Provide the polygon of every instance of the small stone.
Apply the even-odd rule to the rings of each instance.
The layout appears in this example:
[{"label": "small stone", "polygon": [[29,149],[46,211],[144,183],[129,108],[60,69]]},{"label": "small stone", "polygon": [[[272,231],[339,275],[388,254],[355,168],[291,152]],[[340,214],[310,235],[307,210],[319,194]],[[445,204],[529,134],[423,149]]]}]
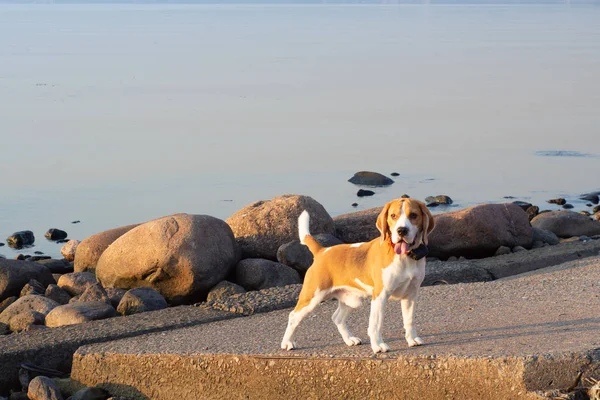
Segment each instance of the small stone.
[{"label": "small stone", "polygon": [[0,314],[9,306],[17,300],[17,298],[16,296],[13,296],[9,297],[0,302]]},{"label": "small stone", "polygon": [[440,204],[447,205],[453,204],[453,201],[449,196],[445,195],[439,195],[435,196],[429,196],[425,198],[425,202],[428,203],[436,203]]},{"label": "small stone", "polygon": [[527,202],[521,201],[514,201],[511,203],[515,204],[520,207],[525,211],[527,211],[528,208],[532,206],[532,204]]},{"label": "small stone", "polygon": [[46,289],[44,296],[55,301],[61,305],[68,304],[71,298],[71,296],[64,290],[56,284],[50,284]]},{"label": "small stone", "polygon": [[34,279],[31,279],[22,289],[20,293],[20,297],[21,297],[32,294],[39,295],[43,295],[45,291],[45,289],[43,285],[38,281]]},{"label": "small stone", "polygon": [[361,197],[371,196],[375,194],[376,193],[370,190],[367,190],[359,189],[356,196]]},{"label": "small stone", "polygon": [[571,209],[575,207],[572,204],[568,203],[565,204],[561,207],[564,209]]},{"label": "small stone", "polygon": [[402,196],[401,194],[401,198],[409,198],[411,197],[407,194],[403,194]]},{"label": "small stone", "polygon": [[110,394],[105,390],[101,388],[97,387],[87,387],[80,390],[71,396],[68,400],[105,400],[109,398]]},{"label": "small stone", "polygon": [[68,261],[72,261],[74,260],[77,247],[79,245],[80,241],[76,240],[71,240],[64,244],[60,251],[62,256]]},{"label": "small stone", "polygon": [[27,395],[31,400],[64,400],[55,382],[51,379],[47,377],[43,376],[38,376],[33,378],[29,384]]},{"label": "small stone", "polygon": [[357,207],[358,205],[358,203],[352,203],[351,207],[352,206],[353,207]]},{"label": "small stone", "polygon": [[132,289],[126,292],[116,310],[122,315],[129,315],[144,312],[158,310],[167,308],[168,304],[162,295],[152,288],[143,287]]},{"label": "small stone", "polygon": [[539,208],[538,206],[534,206],[532,205],[525,210],[528,215],[529,221],[530,221],[536,216],[539,214]]},{"label": "small stone", "polygon": [[88,322],[94,320],[100,320],[117,316],[116,310],[111,306],[103,302],[75,302],[65,305],[61,305],[53,309],[46,317],[46,326],[51,327],[55,327],[67,325],[78,324]]},{"label": "small stone", "polygon": [[580,211],[579,213],[586,216],[591,216],[591,213],[587,211],[583,210],[584,211]]},{"label": "small stone", "polygon": [[75,272],[62,275],[57,284],[71,295],[73,296],[82,294],[87,288],[89,286],[97,282],[96,277],[93,273],[87,272]]},{"label": "small stone", "polygon": [[593,215],[594,214],[598,212],[600,212],[600,204],[599,206],[595,206],[592,210]]},{"label": "small stone", "polygon": [[553,204],[562,205],[566,204],[566,200],[563,198],[555,198],[557,199],[553,199],[547,200],[548,203]]},{"label": "small stone", "polygon": [[393,172],[389,175],[396,177],[400,175],[400,174],[396,172]]},{"label": "small stone", "polygon": [[68,234],[64,231],[59,229],[54,228],[50,228],[45,234],[45,237],[49,240],[59,240],[67,238]]},{"label": "small stone", "polygon": [[40,325],[44,324],[45,317],[44,314],[34,311],[26,311],[12,317],[9,322],[9,327],[12,332],[20,332],[28,329],[32,325]]},{"label": "small stone", "polygon": [[509,247],[505,246],[500,246],[495,253],[495,256],[506,255],[504,254],[509,254],[511,253],[511,249]]},{"label": "small stone", "polygon": [[598,212],[596,212],[593,216],[594,219],[598,221],[600,221],[600,211]]},{"label": "small stone", "polygon": [[34,254],[40,255],[45,254],[41,251],[35,251]]},{"label": "small stone", "polygon": [[450,262],[458,261],[458,258],[455,256],[451,256],[446,260]]},{"label": "small stone", "polygon": [[524,247],[520,246],[516,246],[512,248],[512,252],[515,253],[523,251],[527,251],[526,250]]},{"label": "small stone", "polygon": [[539,248],[544,247],[544,244],[546,244],[542,241],[534,241],[532,245],[532,249],[536,249]]},{"label": "small stone", "polygon": [[208,294],[207,301],[213,301],[226,298],[231,296],[237,294],[245,293],[246,291],[243,287],[234,283],[227,281],[222,281],[210,290]]},{"label": "small stone", "polygon": [[80,220],[75,220],[71,222],[73,224],[77,224],[81,222]]},{"label": "small stone", "polygon": [[431,208],[438,207],[440,204],[436,202],[430,202],[432,203],[428,203],[427,206],[429,208]]},{"label": "small stone", "polygon": [[126,292],[126,290],[125,289],[115,288],[105,288],[106,293],[109,298],[111,302],[111,305],[116,309]]},{"label": "small stone", "polygon": [[2,242],[0,242],[0,247],[2,247],[6,245]]},{"label": "small stone", "polygon": [[80,296],[78,301],[83,302],[104,302],[107,304],[111,305],[111,301],[105,290],[99,282],[95,282],[97,283],[90,284],[86,289]]}]

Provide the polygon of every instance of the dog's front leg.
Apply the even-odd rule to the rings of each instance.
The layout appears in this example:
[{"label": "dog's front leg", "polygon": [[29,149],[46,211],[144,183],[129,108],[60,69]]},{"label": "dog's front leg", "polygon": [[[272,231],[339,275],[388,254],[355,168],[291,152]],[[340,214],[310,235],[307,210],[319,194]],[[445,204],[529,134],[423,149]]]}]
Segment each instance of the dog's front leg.
[{"label": "dog's front leg", "polygon": [[415,293],[413,293],[407,298],[402,299],[401,302],[402,313],[403,319],[403,323],[405,331],[405,337],[409,347],[418,346],[424,344],[423,340],[417,336],[416,330],[413,323],[414,321],[414,314],[416,299],[417,294],[415,289]]},{"label": "dog's front leg", "polygon": [[388,296],[388,293],[383,289],[376,298],[372,299],[368,332],[370,339],[372,349],[374,353],[385,352],[389,351],[389,346],[385,343],[384,343],[381,335],[381,331],[383,322],[384,311]]}]

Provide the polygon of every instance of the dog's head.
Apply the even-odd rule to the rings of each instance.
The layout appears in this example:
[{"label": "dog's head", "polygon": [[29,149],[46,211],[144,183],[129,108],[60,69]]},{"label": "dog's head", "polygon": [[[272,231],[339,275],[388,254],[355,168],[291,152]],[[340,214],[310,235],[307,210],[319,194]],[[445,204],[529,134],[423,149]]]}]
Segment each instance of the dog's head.
[{"label": "dog's head", "polygon": [[423,202],[409,198],[400,198],[388,202],[384,207],[378,217],[376,225],[381,234],[381,241],[391,243],[396,254],[406,254],[412,249],[419,247],[422,244],[428,245],[428,237],[435,225],[434,219],[427,207]]}]

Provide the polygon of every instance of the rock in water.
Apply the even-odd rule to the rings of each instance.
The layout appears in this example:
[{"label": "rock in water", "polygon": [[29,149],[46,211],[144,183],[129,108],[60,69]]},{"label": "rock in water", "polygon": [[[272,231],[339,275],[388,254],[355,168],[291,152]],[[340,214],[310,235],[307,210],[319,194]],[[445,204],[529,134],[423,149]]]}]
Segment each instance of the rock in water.
[{"label": "rock in water", "polygon": [[439,195],[435,196],[429,196],[425,198],[425,202],[428,203],[436,203],[440,204],[447,205],[453,204],[453,201],[449,196],[445,195]]},{"label": "rock in water", "polygon": [[348,181],[354,184],[368,186],[388,186],[394,183],[393,180],[379,173],[367,171],[358,172],[351,178]]},{"label": "rock in water", "polygon": [[64,231],[59,229],[54,228],[50,228],[45,234],[45,237],[50,240],[54,241],[63,239],[67,238],[68,234]]},{"label": "rock in water", "polygon": [[7,238],[7,242],[10,247],[18,249],[24,246],[32,245],[35,241],[35,238],[33,232],[28,230],[13,233],[11,236]]},{"label": "rock in water", "polygon": [[372,196],[376,193],[370,190],[359,189],[357,193],[357,196],[360,197]]},{"label": "rock in water", "polygon": [[[142,224],[121,236],[104,251],[96,266],[96,275],[104,287],[115,287],[126,289],[144,286],[156,289],[170,304],[181,304],[201,300],[211,288],[226,277],[240,259],[240,252],[231,229],[224,221],[207,215],[176,214]],[[79,255],[79,248],[76,259]]]}]

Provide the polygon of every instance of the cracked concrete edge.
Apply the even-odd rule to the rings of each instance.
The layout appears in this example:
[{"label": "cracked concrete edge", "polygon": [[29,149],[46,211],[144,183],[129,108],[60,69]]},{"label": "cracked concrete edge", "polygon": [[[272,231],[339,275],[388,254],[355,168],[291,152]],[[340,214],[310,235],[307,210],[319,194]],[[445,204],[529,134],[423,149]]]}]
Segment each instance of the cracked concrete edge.
[{"label": "cracked concrete edge", "polygon": [[0,394],[5,393],[12,387],[18,386],[18,371],[20,364],[26,361],[42,367],[50,368],[65,372],[71,370],[72,356],[81,345],[105,342],[157,332],[185,327],[238,317],[242,315],[227,312],[200,308],[191,306],[180,306],[162,310],[137,314],[124,317],[119,317],[80,324],[9,335],[0,338]]},{"label": "cracked concrete edge", "polygon": [[[395,359],[291,357],[224,354],[220,355],[204,354],[179,355],[169,354],[113,354],[86,352],[84,348],[74,354],[73,379],[87,385],[99,385],[114,394],[139,399],[167,400],[185,398],[207,399],[222,398],[272,399],[279,398],[323,398],[336,399],[359,398],[401,398],[408,399],[443,398],[542,399],[541,389],[568,389],[576,381],[581,369],[588,372],[599,366],[586,355],[575,354],[556,357],[534,358],[513,357],[503,358],[475,358],[446,356],[426,357],[400,357]],[[562,373],[557,367],[567,371]]]}]

